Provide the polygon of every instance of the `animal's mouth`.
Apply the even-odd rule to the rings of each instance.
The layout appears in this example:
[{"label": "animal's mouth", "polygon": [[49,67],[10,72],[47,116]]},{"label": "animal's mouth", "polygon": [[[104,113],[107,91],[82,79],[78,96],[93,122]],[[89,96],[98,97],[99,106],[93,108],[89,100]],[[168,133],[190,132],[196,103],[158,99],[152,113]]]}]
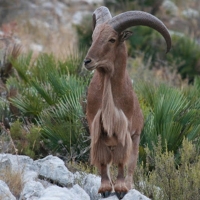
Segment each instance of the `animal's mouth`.
[{"label": "animal's mouth", "polygon": [[94,70],[96,67],[97,66],[91,66],[85,65],[85,68],[90,71]]},{"label": "animal's mouth", "polygon": [[85,63],[85,68],[90,71],[94,70],[95,69],[96,69],[98,64],[95,62],[96,63],[92,62],[91,62],[86,64]]}]

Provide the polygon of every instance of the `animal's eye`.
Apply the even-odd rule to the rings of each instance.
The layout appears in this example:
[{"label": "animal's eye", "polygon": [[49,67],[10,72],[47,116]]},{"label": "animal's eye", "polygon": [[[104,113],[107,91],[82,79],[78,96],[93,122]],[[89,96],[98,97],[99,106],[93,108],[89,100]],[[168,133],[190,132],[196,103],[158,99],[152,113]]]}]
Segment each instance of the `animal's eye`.
[{"label": "animal's eye", "polygon": [[116,40],[112,38],[112,39],[109,40],[109,42],[114,43]]}]

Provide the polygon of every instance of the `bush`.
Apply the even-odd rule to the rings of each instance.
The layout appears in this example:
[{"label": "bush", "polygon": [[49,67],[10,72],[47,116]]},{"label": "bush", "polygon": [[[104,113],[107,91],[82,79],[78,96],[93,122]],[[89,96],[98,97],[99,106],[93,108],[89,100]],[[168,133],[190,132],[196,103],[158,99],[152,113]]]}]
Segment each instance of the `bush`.
[{"label": "bush", "polygon": [[134,36],[129,38],[129,54],[134,57],[138,56],[138,52],[144,52],[144,61],[147,62],[151,59],[152,63],[150,67],[155,66],[157,62],[162,63],[162,59],[167,61],[166,66],[177,66],[178,71],[181,75],[183,79],[188,78],[191,83],[197,74],[200,74],[199,57],[200,59],[200,47],[198,43],[194,40],[188,37],[181,34],[175,33],[171,34],[172,40],[172,47],[169,53],[165,56],[166,49],[166,45],[164,40],[160,34],[154,30],[148,27],[138,26],[140,27],[134,27],[130,29],[134,32]]},{"label": "bush", "polygon": [[167,59],[169,63],[173,63],[173,62],[178,66],[178,70],[184,79],[185,78],[189,78],[190,81],[193,81],[195,76],[198,75],[200,75],[200,47],[198,43],[194,40],[186,36],[180,36],[175,34],[173,35],[172,36],[173,43],[173,47],[170,52],[170,53],[167,57]]},{"label": "bush", "polygon": [[17,153],[18,153],[21,155],[26,155],[34,159],[35,158],[41,157],[40,153],[41,149],[41,145],[40,144],[41,140],[41,136],[39,127],[32,124],[26,125],[21,122],[18,120],[17,120],[11,125],[10,134],[15,146],[13,146],[17,149]]},{"label": "bush", "polygon": [[[88,82],[88,77],[80,77],[78,73],[82,60],[81,54],[78,56],[70,56],[65,60],[56,60],[53,55],[42,54],[33,62],[31,53],[26,55],[22,55],[18,60],[13,60],[13,67],[17,70],[18,76],[9,78],[6,85],[8,90],[14,87],[17,92],[17,95],[9,99],[13,106],[19,109],[22,121],[26,122],[27,119],[30,123],[34,123],[38,128],[39,133],[49,152],[50,153],[57,153],[57,155],[66,159],[73,159],[82,157],[87,154],[88,145],[86,137],[87,133],[83,127],[81,120],[84,120],[84,114],[80,102],[84,100],[84,95]],[[29,133],[25,140],[23,131],[19,126],[19,130],[13,131],[15,136],[18,133],[21,141],[35,140],[38,136],[36,129]],[[36,146],[28,146],[24,144],[28,148],[24,148],[20,153],[26,154],[34,156],[34,152],[31,150],[36,150]],[[17,122],[13,125],[12,129],[16,128]]]},{"label": "bush", "polygon": [[[147,144],[148,148],[152,150],[154,144],[158,142],[159,137],[161,137],[161,141],[164,151],[166,146],[169,151],[173,151],[177,157],[179,147],[180,147],[184,138],[187,138],[191,141],[200,141],[200,125],[198,120],[200,116],[199,101],[199,96],[197,97],[190,95],[189,99],[185,94],[185,90],[181,90],[177,88],[163,84],[157,86],[152,83],[146,82],[140,83],[136,86],[142,106],[144,110],[145,118],[145,123],[141,137],[140,155],[140,159],[144,161],[145,159],[144,149]],[[195,85],[191,86],[194,95],[194,91],[199,92],[196,81],[195,80]],[[193,104],[191,101],[192,98]]]},{"label": "bush", "polygon": [[[173,151],[168,151],[166,144],[165,146],[166,150],[162,151],[163,147],[160,139],[154,147],[152,151],[148,147],[145,149],[147,156],[147,161],[146,166],[142,165],[138,167],[135,173],[134,179],[136,189],[142,192],[149,197],[155,200],[167,200],[171,199],[188,200],[195,199],[193,200],[198,200],[200,195],[200,178],[199,180],[200,173],[199,169],[200,165],[200,158],[199,153],[196,149],[195,145],[188,141],[189,140],[184,139],[182,145],[179,151],[180,155],[180,162],[178,166],[175,159],[175,155]],[[151,165],[153,165],[156,167],[152,170]]]},{"label": "bush", "polygon": [[90,46],[92,42],[92,31],[93,33],[92,26],[92,16],[93,15],[84,17],[81,24],[76,26],[77,33],[78,37],[78,44],[80,49],[88,49]]}]

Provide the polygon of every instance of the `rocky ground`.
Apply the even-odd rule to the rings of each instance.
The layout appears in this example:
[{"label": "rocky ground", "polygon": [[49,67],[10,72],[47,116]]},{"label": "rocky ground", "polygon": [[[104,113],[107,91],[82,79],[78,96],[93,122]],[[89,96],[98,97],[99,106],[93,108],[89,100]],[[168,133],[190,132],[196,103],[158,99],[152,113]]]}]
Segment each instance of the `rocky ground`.
[{"label": "rocky ground", "polygon": [[[25,52],[30,49],[36,52],[51,52],[58,56],[62,55],[64,56],[76,46],[77,40],[75,26],[81,23],[84,16],[91,16],[94,10],[99,6],[104,4],[104,2],[115,2],[112,0],[58,0],[17,0],[14,5],[12,0],[0,0],[0,38],[3,34],[14,37],[22,46]],[[185,3],[176,2],[180,4],[175,4],[174,1],[168,0],[163,0],[163,2],[156,14],[166,25],[171,30],[176,31],[194,36],[196,38],[200,38],[200,34],[199,30],[200,24],[200,12],[199,14],[200,4],[196,0],[192,1],[187,0]],[[112,9],[110,13],[114,14]]]},{"label": "rocky ground", "polygon": [[[0,177],[4,176],[0,181],[0,199],[5,200],[17,200],[15,199],[24,200],[98,200],[102,198],[98,193],[98,189],[100,185],[100,177],[96,176],[92,174],[87,174],[83,172],[77,172],[73,173],[69,171],[62,160],[57,157],[51,155],[39,160],[34,161],[30,158],[26,156],[20,156],[8,154],[0,154]],[[147,200],[149,199],[136,190],[132,189],[128,194],[126,194],[123,200]],[[12,187],[12,183],[7,179],[9,186],[3,181],[7,178],[6,176],[10,176],[11,174],[15,174],[15,177],[13,181],[18,181],[19,190],[19,191],[14,190]],[[108,200],[119,200],[114,193],[109,197],[103,199]],[[17,198],[10,191],[15,191]],[[9,178],[12,180],[12,177]]]},{"label": "rocky ground", "polygon": [[17,0],[15,5],[12,0],[8,0],[4,1],[0,0],[0,36],[12,36],[16,42],[22,44],[24,52],[31,50],[35,52],[51,52],[59,56],[62,54],[64,55],[75,47],[77,39],[76,35],[75,26],[81,23],[82,18],[87,15],[91,15],[94,10],[98,5],[102,5],[103,0],[93,1],[95,0],[49,0],[51,1],[43,0],[28,0]]},{"label": "rocky ground", "polygon": [[[71,51],[76,45],[77,40],[76,35],[75,26],[81,23],[83,16],[89,15],[91,16],[94,9],[103,3],[103,0],[48,0],[16,0],[14,5],[12,0],[0,0],[0,38],[5,37],[11,37],[16,42],[23,46],[23,50],[26,52],[31,49],[35,52],[51,52],[58,56],[62,56]],[[28,157],[24,156],[18,156],[7,154],[0,154],[0,175],[5,174],[5,171],[12,172],[19,174],[18,178],[22,177],[22,187],[17,198],[11,193],[12,189],[10,185],[7,185],[0,177],[0,199],[7,200],[12,200],[16,199],[25,200],[73,200],[88,200],[86,199],[96,200],[102,198],[97,194],[100,183],[100,177],[91,174],[87,174],[78,172],[74,173],[70,172],[65,166],[63,161],[56,157],[50,156],[43,159],[34,161]],[[171,29],[177,31],[184,30],[185,32],[200,38],[199,26],[200,20],[199,7],[184,7],[182,10],[171,1],[165,0],[158,15],[168,12],[168,17],[163,19],[166,25]],[[149,199],[135,190],[131,190],[124,198],[124,200],[134,199],[135,200],[145,200]],[[5,55],[5,46],[0,44],[0,65]],[[118,200],[114,194],[106,199],[113,200]]]}]

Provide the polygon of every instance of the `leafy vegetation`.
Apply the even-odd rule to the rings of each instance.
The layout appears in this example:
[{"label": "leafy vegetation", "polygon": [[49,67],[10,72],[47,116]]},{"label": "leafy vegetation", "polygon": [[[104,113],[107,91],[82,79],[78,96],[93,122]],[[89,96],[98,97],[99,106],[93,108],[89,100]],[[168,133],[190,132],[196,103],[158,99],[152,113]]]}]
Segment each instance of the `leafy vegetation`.
[{"label": "leafy vegetation", "polygon": [[166,46],[164,41],[161,35],[154,30],[150,28],[141,26],[142,27],[135,27],[130,29],[134,32],[134,37],[130,37],[129,42],[129,54],[134,57],[138,57],[138,53],[144,52],[144,62],[148,62],[150,58],[152,63],[151,62],[150,69],[153,66],[157,66],[157,63],[162,63],[163,60],[166,60],[165,66],[176,66],[183,79],[188,78],[190,82],[194,80],[195,75],[199,74],[199,70],[200,68],[199,63],[200,51],[200,47],[198,43],[193,39],[185,35],[178,33],[171,33],[173,47],[167,55],[162,54],[166,51]]},{"label": "leafy vegetation", "polygon": [[[159,33],[147,27],[140,26],[131,28],[134,34],[127,42],[128,50],[130,57],[128,61],[128,67],[145,119],[145,123],[141,138],[138,167],[134,177],[135,187],[146,195],[155,200],[180,199],[198,199],[200,195],[199,191],[200,185],[199,177],[200,161],[200,125],[199,121],[200,113],[200,88],[199,67],[200,49],[195,37],[192,38],[185,33],[171,32],[173,47],[169,53],[165,55],[166,48],[165,41]],[[7,93],[7,97],[0,98],[0,117],[2,121],[0,128],[1,152],[27,155],[35,159],[42,157],[50,153],[58,156],[68,161],[68,167],[87,172],[98,173],[95,168],[88,166],[89,154],[89,135],[84,110],[86,102],[86,91],[90,78],[89,72],[85,73],[81,68],[85,53],[84,49],[88,49],[91,43],[92,27],[92,18],[90,16],[85,18],[82,24],[76,27],[78,35],[79,52],[73,52],[64,59],[56,59],[55,55],[42,53],[34,59],[32,53],[22,54],[17,58],[20,49],[16,47],[16,56],[9,60],[16,71],[1,78],[4,84],[3,86]],[[125,1],[117,0],[112,10],[120,10],[141,9],[156,13],[158,8],[155,1]],[[22,185],[19,174],[13,174],[6,170],[0,178],[8,184],[15,196],[19,195]],[[113,6],[109,2],[105,1],[108,6]],[[114,167],[112,173],[117,173]]]},{"label": "leafy vegetation", "polygon": [[12,139],[14,142],[14,148],[16,148],[18,154],[22,155],[21,154],[30,156],[32,158],[37,158],[41,156],[40,154],[41,150],[40,142],[41,140],[40,134],[40,130],[39,126],[36,126],[32,124],[30,124],[24,125],[29,122],[23,123],[18,120],[14,122],[11,127],[10,132]]},{"label": "leafy vegetation", "polygon": [[76,26],[76,30],[78,35],[78,42],[79,48],[83,48],[83,47],[87,49],[88,49],[92,42],[92,37],[91,39],[92,33],[92,20],[91,16],[88,16],[84,17],[81,24]]},{"label": "leafy vegetation", "polygon": [[[141,152],[145,152],[142,150],[147,144],[150,150],[154,149],[153,148],[153,143],[157,143],[160,136],[161,138],[161,143],[163,147],[163,151],[165,146],[169,151],[173,151],[176,156],[184,138],[187,138],[192,141],[199,140],[200,136],[200,125],[198,119],[200,115],[200,110],[198,106],[199,102],[199,96],[192,104],[188,98],[184,95],[184,91],[167,85],[162,84],[157,86],[148,82],[138,84],[138,91],[143,104],[147,111],[145,118],[145,123],[141,139],[141,148]],[[196,78],[195,84],[193,87],[193,91],[199,92],[199,85],[196,83],[199,82],[199,78]]]},{"label": "leafy vegetation", "polygon": [[[84,113],[81,105],[81,101],[84,101],[84,95],[88,81],[88,77],[79,77],[78,72],[80,68],[80,64],[81,56],[69,56],[69,58],[63,61],[61,60],[56,60],[52,55],[42,54],[35,60],[32,59],[31,53],[26,55],[22,55],[19,59],[12,61],[13,66],[17,72],[18,76],[9,78],[6,83],[8,90],[14,89],[17,91],[17,95],[13,96],[9,99],[13,107],[17,108],[19,110],[19,114],[14,116],[20,120],[12,124],[11,129],[11,134],[16,143],[19,141],[24,141],[23,145],[16,145],[20,154],[25,154],[32,157],[39,156],[39,143],[45,144],[45,150],[52,153],[56,153],[61,157],[65,157],[65,159],[80,159],[83,155],[87,155],[88,150],[87,133],[82,124],[84,120]],[[23,123],[35,124],[32,129],[24,132]]]},{"label": "leafy vegetation", "polygon": [[[194,145],[186,139],[183,140],[182,146],[179,150],[180,156],[180,161],[179,165],[177,165],[174,152],[167,149],[167,145],[165,145],[165,150],[163,153],[163,146],[161,140],[159,139],[157,145],[156,143],[151,151],[147,146],[145,150],[147,157],[147,162],[145,166],[143,165],[138,166],[134,176],[135,182],[135,187],[146,195],[152,199],[157,200],[170,200],[168,199],[192,200],[190,199],[198,200],[200,195],[199,186],[200,186],[200,182],[199,178],[200,174],[199,167],[200,169],[200,158],[199,153]],[[152,170],[151,165],[153,165],[156,167]]]}]

